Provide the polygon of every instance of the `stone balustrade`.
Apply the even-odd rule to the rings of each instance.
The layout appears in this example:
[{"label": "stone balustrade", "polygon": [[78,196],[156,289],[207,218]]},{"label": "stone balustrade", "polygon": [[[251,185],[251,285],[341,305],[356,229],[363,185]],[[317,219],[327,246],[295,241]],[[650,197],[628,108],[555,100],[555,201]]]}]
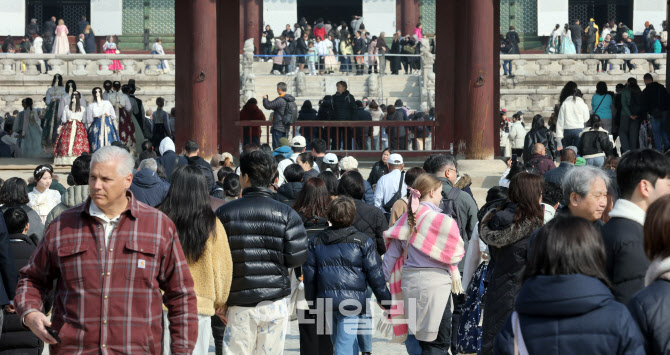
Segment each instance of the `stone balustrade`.
[{"label": "stone balustrade", "polygon": [[[43,54],[15,54],[0,54],[0,80],[4,80],[9,76],[52,76],[57,73],[69,77],[97,76],[99,77],[120,76],[147,77],[164,76],[174,80],[175,70],[175,55],[120,54],[116,55],[104,54],[69,54],[65,55]],[[123,66],[123,70],[116,74],[108,69],[113,60],[119,60]],[[165,71],[157,68],[161,61],[167,61],[170,71]],[[51,67],[46,75],[45,68],[41,68],[44,64]]]}]

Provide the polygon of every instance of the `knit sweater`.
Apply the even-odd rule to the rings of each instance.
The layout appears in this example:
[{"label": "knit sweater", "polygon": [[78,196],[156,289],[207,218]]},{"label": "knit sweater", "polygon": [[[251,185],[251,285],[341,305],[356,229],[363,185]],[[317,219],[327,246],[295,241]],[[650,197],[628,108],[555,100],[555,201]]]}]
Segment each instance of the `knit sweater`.
[{"label": "knit sweater", "polygon": [[[229,296],[232,279],[232,273],[233,269],[232,258],[225,229],[217,217],[215,230],[216,232],[216,238],[210,237],[207,242],[205,250],[203,254],[197,262],[188,264],[194,283],[194,287],[197,299],[197,307],[199,315],[212,316],[215,314],[215,310],[221,308],[226,302]],[[167,310],[164,305],[163,309]]]}]

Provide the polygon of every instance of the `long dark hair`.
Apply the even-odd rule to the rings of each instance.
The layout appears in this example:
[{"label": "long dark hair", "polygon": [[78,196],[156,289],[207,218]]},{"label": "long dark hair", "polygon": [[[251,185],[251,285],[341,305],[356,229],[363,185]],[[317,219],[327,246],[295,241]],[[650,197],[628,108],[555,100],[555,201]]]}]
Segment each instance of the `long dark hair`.
[{"label": "long dark hair", "polygon": [[610,288],[611,285],[605,273],[606,263],[606,256],[605,249],[600,232],[589,222],[583,218],[566,215],[558,215],[539,230],[530,248],[527,266],[524,276],[524,280],[543,275],[563,275],[580,274],[597,278]]},{"label": "long dark hair", "polygon": [[518,174],[511,179],[508,193],[510,201],[516,203],[517,207],[514,218],[515,225],[519,225],[523,220],[529,220],[540,223],[544,218],[544,214],[540,204],[540,199],[543,192],[543,178],[539,175],[523,172]]},{"label": "long dark hair", "polygon": [[209,237],[216,238],[216,216],[212,210],[209,201],[209,189],[204,175],[197,167],[190,165],[178,167],[173,173],[169,190],[166,198],[157,208],[166,214],[175,224],[184,254],[190,264],[198,261],[204,252]]},{"label": "long dark hair", "polygon": [[[93,101],[96,102],[97,102],[97,96],[99,95],[101,100],[103,99],[102,90],[100,87],[94,87],[92,90]],[[99,90],[99,94],[98,92]]]},{"label": "long dark hair", "polygon": [[641,90],[637,83],[637,79],[636,79],[632,77],[627,80],[627,85],[633,93],[634,92],[638,93],[642,91]]},{"label": "long dark hair", "polygon": [[322,171],[318,176],[318,178],[322,179],[324,182],[328,192],[331,196],[331,197],[336,196],[337,196],[338,180],[335,174],[331,171]]},{"label": "long dark hair", "polygon": [[320,217],[326,217],[326,212],[330,199],[330,194],[323,179],[316,177],[314,177],[307,180],[298,195],[294,203],[293,208],[296,212],[301,213],[307,218]]},{"label": "long dark hair", "polygon": [[[236,197],[236,198],[240,196],[241,188],[240,179],[238,175],[233,173],[230,173],[224,177],[222,184],[224,191],[225,196],[230,197]],[[224,169],[226,168],[221,168]]]},{"label": "long dark hair", "polygon": [[303,112],[309,112],[313,110],[312,104],[310,100],[305,100],[302,106],[300,111]]},{"label": "long dark hair", "polygon": [[12,177],[5,181],[0,190],[0,204],[8,206],[14,206],[27,204],[30,201],[28,196],[27,187],[25,180],[17,177]]},{"label": "long dark hair", "polygon": [[81,112],[81,96],[79,92],[78,91],[74,91],[72,94],[75,98],[75,105],[73,110],[73,103],[71,102],[69,103],[69,107],[70,111],[75,112]]},{"label": "long dark hair", "polygon": [[103,87],[105,91],[105,92],[109,93],[111,91],[112,87],[113,84],[111,80],[105,80],[103,83]]},{"label": "long dark hair", "polygon": [[576,90],[577,90],[577,85],[574,81],[570,81],[565,84],[565,85],[560,94],[559,99],[559,104],[562,104],[569,96],[573,96],[574,95]]},{"label": "long dark hair", "polygon": [[65,87],[66,93],[68,93],[73,92],[77,90],[77,88],[76,84],[74,80],[68,80],[66,83]]},{"label": "long dark hair", "polygon": [[607,94],[608,93],[607,88],[607,84],[603,81],[601,81],[597,83],[596,88],[596,94],[603,95],[603,96]]},{"label": "long dark hair", "polygon": [[51,85],[52,87],[57,83],[58,85],[56,86],[63,86],[63,79],[62,75],[58,74],[55,74],[53,77],[52,83]]}]

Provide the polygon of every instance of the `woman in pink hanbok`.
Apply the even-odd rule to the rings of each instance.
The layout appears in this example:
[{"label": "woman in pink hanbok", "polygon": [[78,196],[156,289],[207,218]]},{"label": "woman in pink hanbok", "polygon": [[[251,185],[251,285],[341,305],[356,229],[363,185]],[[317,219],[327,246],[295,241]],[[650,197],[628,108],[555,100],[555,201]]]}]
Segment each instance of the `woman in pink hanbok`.
[{"label": "woman in pink hanbok", "polygon": [[54,40],[52,50],[52,54],[66,54],[70,53],[70,48],[68,39],[67,34],[68,36],[69,32],[62,19],[61,18],[58,22],[58,26],[56,27]]},{"label": "woman in pink hanbok", "polygon": [[[103,48],[106,54],[118,54],[120,53],[115,42],[115,36],[108,36],[104,45]],[[113,60],[113,64],[109,65],[109,70],[114,71],[112,72],[117,73],[122,70],[124,70],[119,60]]]}]

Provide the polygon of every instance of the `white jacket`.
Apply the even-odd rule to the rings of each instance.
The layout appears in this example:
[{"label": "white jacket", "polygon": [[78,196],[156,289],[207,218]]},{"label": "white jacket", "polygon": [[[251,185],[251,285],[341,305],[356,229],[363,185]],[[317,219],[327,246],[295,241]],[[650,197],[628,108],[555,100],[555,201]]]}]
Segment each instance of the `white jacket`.
[{"label": "white jacket", "polygon": [[582,98],[570,96],[562,103],[560,108],[556,126],[556,138],[564,138],[564,129],[578,129],[583,130],[585,123],[590,119],[590,112],[589,108]]},{"label": "white jacket", "polygon": [[509,137],[510,141],[512,144],[512,149],[524,149],[524,139],[526,134],[526,130],[523,125],[521,121],[517,121],[512,124],[510,128]]}]

